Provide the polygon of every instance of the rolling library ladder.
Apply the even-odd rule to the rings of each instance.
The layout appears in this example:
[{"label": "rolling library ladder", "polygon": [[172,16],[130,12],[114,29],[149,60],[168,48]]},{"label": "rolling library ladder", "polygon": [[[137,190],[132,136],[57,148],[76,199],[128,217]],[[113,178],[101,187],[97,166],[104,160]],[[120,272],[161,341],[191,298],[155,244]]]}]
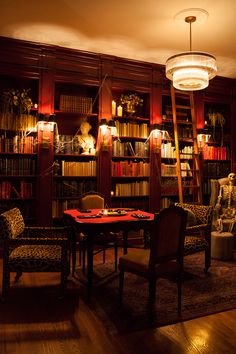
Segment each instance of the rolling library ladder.
[{"label": "rolling library ladder", "polygon": [[[182,91],[176,90],[171,84],[171,92],[172,110],[173,116],[174,136],[176,152],[177,175],[178,183],[179,202],[182,203],[186,202],[190,202],[198,204],[202,204],[202,194],[201,175],[199,153],[197,138],[196,116],[195,109],[194,99],[192,91]],[[188,140],[188,145],[191,146],[191,152],[187,153],[181,153],[179,145],[180,140],[179,137],[179,124],[182,124],[178,118],[178,110],[188,110],[190,114],[189,124],[192,130],[192,138]],[[181,97],[185,98],[186,102],[190,103],[186,105],[184,104],[176,104],[176,94]],[[189,170],[189,164],[183,163],[183,156],[187,161],[191,159],[191,167]],[[188,174],[188,177],[182,177]],[[185,196],[187,200],[184,200]]]}]

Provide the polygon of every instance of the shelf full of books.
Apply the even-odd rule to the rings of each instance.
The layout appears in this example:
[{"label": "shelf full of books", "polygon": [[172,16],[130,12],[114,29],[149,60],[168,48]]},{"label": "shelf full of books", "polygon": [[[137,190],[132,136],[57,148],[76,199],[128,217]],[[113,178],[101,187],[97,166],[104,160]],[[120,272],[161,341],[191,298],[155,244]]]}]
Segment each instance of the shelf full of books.
[{"label": "shelf full of books", "polygon": [[6,155],[5,154],[1,154],[3,155],[0,155],[0,175],[5,176],[32,176],[36,175],[36,160],[33,155],[30,157],[2,157]]},{"label": "shelf full of books", "polygon": [[217,146],[205,144],[202,148],[202,155],[204,160],[228,160],[230,157],[229,148],[226,146]]},{"label": "shelf full of books", "polygon": [[6,137],[5,135],[1,135],[0,138],[0,153],[15,153],[28,154],[35,153],[36,151],[36,138],[32,136],[16,135],[13,137]]},{"label": "shelf full of books", "polygon": [[149,146],[150,145],[145,142],[136,140],[131,142],[132,141],[122,141],[119,139],[113,141],[112,146],[113,153],[113,157],[120,156],[145,157],[149,157]]},{"label": "shelf full of books", "polygon": [[68,161],[62,160],[61,163],[61,172],[62,176],[92,176],[90,177],[96,176],[96,169],[97,165],[96,161],[93,160],[89,161],[79,161],[81,162],[73,161]]},{"label": "shelf full of books", "polygon": [[203,190],[204,194],[209,195],[211,192],[211,179],[219,179],[225,177],[229,176],[228,175],[231,171],[231,161],[229,160],[223,160],[215,161],[207,160],[209,161],[204,161],[203,170],[204,179],[203,186]]},{"label": "shelf full of books", "polygon": [[9,180],[9,178],[6,179],[8,180],[4,180],[4,177],[1,177],[2,181],[0,183],[0,199],[31,199],[35,197],[35,182],[30,181],[29,178],[20,179],[16,178]]},{"label": "shelf full of books", "polygon": [[74,209],[79,208],[79,199],[81,195],[89,191],[97,191],[97,185],[96,178],[89,178],[89,179],[82,177],[70,177],[54,176],[53,192],[52,211],[52,218],[62,218],[64,210],[69,209]]},{"label": "shelf full of books", "polygon": [[130,177],[138,177],[136,176],[143,177],[148,177],[150,174],[150,163],[148,162],[140,161],[136,162],[131,160],[132,161],[128,161],[127,160],[123,161],[112,161],[112,177],[119,177],[123,176]]}]

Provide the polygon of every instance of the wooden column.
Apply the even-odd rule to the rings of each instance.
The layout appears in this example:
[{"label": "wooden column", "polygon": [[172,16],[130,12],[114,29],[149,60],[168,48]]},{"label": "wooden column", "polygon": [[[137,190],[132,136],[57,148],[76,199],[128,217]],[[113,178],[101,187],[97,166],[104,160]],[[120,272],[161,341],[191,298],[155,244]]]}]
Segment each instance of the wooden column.
[{"label": "wooden column", "polygon": [[[103,136],[100,127],[98,130],[98,172],[97,176],[98,180],[98,191],[105,196],[105,202],[108,206],[111,205],[111,169],[112,147],[112,139],[108,129]],[[111,80],[112,68],[112,64],[105,60],[103,60],[101,64],[100,81],[99,107],[99,124],[101,121],[101,119],[106,119],[108,123],[112,116],[112,106],[111,108],[112,96],[111,87],[112,85]]]}]

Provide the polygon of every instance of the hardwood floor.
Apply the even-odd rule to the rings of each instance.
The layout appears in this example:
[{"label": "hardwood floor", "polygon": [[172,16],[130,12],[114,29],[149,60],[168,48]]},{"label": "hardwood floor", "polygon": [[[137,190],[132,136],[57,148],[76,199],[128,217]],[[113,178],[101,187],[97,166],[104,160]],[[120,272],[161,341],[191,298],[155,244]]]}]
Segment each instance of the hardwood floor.
[{"label": "hardwood floor", "polygon": [[[109,318],[107,323],[102,323],[95,315],[91,307],[86,304],[79,295],[73,301],[69,298],[62,300],[57,299],[56,292],[50,293],[45,286],[59,283],[59,277],[55,274],[23,274],[18,284],[14,284],[13,276],[8,301],[0,304],[0,354],[29,354],[110,354],[178,354],[182,353],[189,354],[227,354],[236,353],[236,310],[229,311],[165,327],[126,334],[117,333],[117,329],[109,325]],[[3,265],[0,261],[0,271]]]}]

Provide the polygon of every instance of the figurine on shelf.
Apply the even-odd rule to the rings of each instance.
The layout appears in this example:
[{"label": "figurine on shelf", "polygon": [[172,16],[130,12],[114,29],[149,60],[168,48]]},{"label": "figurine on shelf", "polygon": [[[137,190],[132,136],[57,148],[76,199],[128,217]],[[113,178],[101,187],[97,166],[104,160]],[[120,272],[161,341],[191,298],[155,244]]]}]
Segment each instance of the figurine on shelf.
[{"label": "figurine on shelf", "polygon": [[96,139],[88,132],[90,131],[92,127],[89,122],[85,121],[83,123],[82,121],[79,131],[82,133],[78,135],[77,136],[78,144],[82,150],[82,154],[90,154],[94,155],[95,153],[95,147]]},{"label": "figurine on shelf", "polygon": [[217,224],[220,228],[222,232],[223,230],[223,225],[226,224],[228,225],[228,230],[226,230],[231,232],[233,230],[236,219],[236,186],[235,184],[236,180],[236,176],[235,174],[231,172],[228,176],[228,184],[221,185],[219,193],[215,207],[215,209]]}]

